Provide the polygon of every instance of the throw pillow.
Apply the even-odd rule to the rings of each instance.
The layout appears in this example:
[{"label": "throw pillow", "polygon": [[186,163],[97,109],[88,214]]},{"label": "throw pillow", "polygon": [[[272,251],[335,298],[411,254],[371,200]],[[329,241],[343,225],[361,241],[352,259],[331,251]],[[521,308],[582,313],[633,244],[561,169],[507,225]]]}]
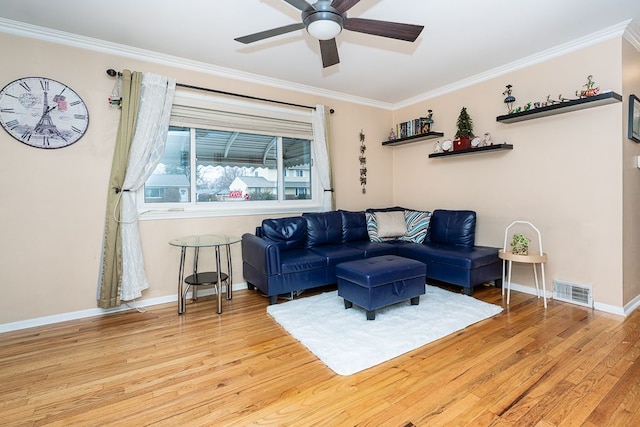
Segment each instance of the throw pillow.
[{"label": "throw pillow", "polygon": [[397,239],[393,238],[380,238],[378,235],[378,228],[375,214],[370,212],[365,212],[367,227],[367,232],[369,236],[369,240],[372,242],[381,242],[395,240]]},{"label": "throw pillow", "polygon": [[432,213],[428,211],[423,212],[421,211],[416,211],[406,210],[404,214],[407,227],[407,233],[399,239],[416,243],[423,243],[427,234]]},{"label": "throw pillow", "polygon": [[405,216],[404,211],[393,211],[389,212],[377,212],[375,213],[378,231],[378,237],[383,238],[392,237],[397,238],[403,236],[407,233],[407,225],[405,221]]}]

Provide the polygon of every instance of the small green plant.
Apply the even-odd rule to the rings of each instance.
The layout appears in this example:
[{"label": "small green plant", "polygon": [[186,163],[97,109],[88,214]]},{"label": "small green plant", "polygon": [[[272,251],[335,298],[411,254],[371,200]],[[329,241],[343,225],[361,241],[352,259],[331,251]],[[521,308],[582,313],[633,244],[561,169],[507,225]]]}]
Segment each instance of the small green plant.
[{"label": "small green plant", "polygon": [[528,255],[528,250],[529,244],[531,240],[523,234],[518,233],[513,235],[513,238],[510,244],[512,248],[512,253],[522,255]]}]

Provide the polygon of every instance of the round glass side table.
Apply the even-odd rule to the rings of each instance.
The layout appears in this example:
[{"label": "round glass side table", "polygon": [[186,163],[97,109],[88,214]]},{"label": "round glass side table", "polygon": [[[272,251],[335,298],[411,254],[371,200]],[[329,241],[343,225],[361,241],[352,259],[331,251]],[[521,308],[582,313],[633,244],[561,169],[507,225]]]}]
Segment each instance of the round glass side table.
[{"label": "round glass side table", "polygon": [[[168,243],[172,246],[180,247],[181,251],[178,282],[178,313],[181,314],[186,311],[186,294],[191,287],[193,300],[197,300],[197,287],[204,285],[214,285],[217,296],[217,313],[222,314],[222,283],[226,282],[226,299],[232,299],[232,272],[231,245],[241,241],[240,237],[224,235],[192,235],[173,239]],[[215,265],[216,271],[208,272],[198,272],[198,263],[199,249],[213,246],[215,253]],[[188,248],[194,248],[194,259],[193,274],[185,278],[184,272],[186,253]],[[222,272],[221,261],[221,247],[225,249],[227,268],[226,273]]]}]

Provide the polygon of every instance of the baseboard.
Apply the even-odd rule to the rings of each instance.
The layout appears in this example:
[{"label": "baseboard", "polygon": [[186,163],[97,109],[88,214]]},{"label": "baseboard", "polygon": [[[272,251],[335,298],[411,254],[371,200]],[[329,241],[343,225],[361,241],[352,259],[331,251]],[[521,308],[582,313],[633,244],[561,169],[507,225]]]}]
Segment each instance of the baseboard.
[{"label": "baseboard", "polygon": [[[601,303],[594,301],[594,309],[608,313],[617,315],[626,316],[632,312],[636,308],[640,306],[640,295],[624,307],[620,307]],[[536,295],[536,288],[527,286],[511,282],[511,289],[520,292],[526,293],[532,295]],[[546,290],[545,294],[548,299],[553,299],[553,290]],[[506,284],[502,285],[506,288]]]},{"label": "baseboard", "polygon": [[[94,308],[31,319],[15,322],[0,324],[0,333],[13,331],[63,322],[68,321],[109,314],[167,303],[177,302],[177,294],[163,296],[124,303],[117,307],[106,309],[98,308]],[[214,291],[213,288],[208,288],[197,291],[199,296],[213,295]],[[242,283],[233,284],[234,291],[248,288],[246,282]],[[191,298],[191,293],[187,293],[187,297]]]},{"label": "baseboard", "polygon": [[[103,315],[162,304],[168,303],[177,302],[177,296],[176,294],[124,303],[118,307],[107,309],[95,308],[25,320],[22,321],[0,324],[0,333],[13,331],[90,317]],[[637,308],[640,307],[640,295],[623,307],[614,306],[602,303],[594,302],[594,309],[616,315],[627,316]],[[511,282],[511,287],[512,290],[532,295],[536,295],[536,289],[531,287]],[[247,289],[247,282],[233,284],[233,291]],[[213,295],[213,288],[199,290],[199,295],[204,296]],[[547,290],[546,293],[547,298],[552,298],[553,294],[551,290]]]},{"label": "baseboard", "polygon": [[627,316],[640,306],[640,295],[638,295],[632,300],[624,306],[624,315]]}]

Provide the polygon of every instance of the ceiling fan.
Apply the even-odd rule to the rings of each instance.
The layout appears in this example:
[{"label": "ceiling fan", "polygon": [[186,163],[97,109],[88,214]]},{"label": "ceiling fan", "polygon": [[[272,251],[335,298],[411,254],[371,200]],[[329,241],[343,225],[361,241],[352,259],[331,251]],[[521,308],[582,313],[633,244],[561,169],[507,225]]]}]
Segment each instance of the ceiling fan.
[{"label": "ceiling fan", "polygon": [[344,29],[357,32],[412,42],[416,40],[425,26],[358,18],[348,18],[346,12],[361,0],[318,0],[312,5],[303,0],[283,0],[302,11],[302,22],[272,29],[236,38],[236,41],[247,44],[305,28],[308,33],[319,40],[322,59],[324,69],[340,62],[335,37]]}]

